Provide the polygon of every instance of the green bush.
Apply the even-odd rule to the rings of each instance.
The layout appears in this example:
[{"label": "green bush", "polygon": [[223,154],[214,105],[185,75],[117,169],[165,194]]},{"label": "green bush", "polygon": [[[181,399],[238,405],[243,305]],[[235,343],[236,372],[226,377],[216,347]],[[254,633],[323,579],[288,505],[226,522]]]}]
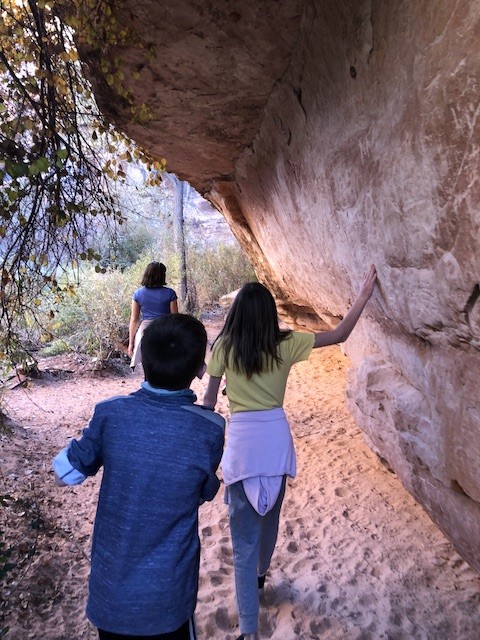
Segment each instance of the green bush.
[{"label": "green bush", "polygon": [[189,288],[193,288],[195,299],[195,310],[200,312],[206,308],[216,305],[222,296],[240,287],[246,282],[256,280],[254,270],[239,246],[234,244],[219,244],[213,247],[198,245],[193,245],[188,248],[188,260],[187,275]]},{"label": "green bush", "polygon": [[68,344],[73,351],[83,352],[97,357],[102,360],[107,359],[115,351],[119,351],[119,344],[125,339],[128,323],[132,290],[133,284],[130,280],[129,273],[118,270],[109,270],[105,273],[98,273],[92,268],[88,268],[83,271],[81,281],[75,294],[65,299],[58,305],[55,321],[52,326],[52,331],[56,337],[57,341],[61,339]]},{"label": "green bush", "polygon": [[42,355],[55,355],[69,350],[88,354],[104,360],[123,351],[122,346],[128,337],[128,326],[133,292],[140,286],[143,273],[148,263],[157,258],[152,255],[145,255],[129,268],[124,270],[116,269],[107,269],[105,273],[99,273],[92,267],[83,268],[75,294],[66,297],[56,305],[55,319],[49,325],[49,331],[55,337],[42,348]]},{"label": "green bush", "polygon": [[[54,338],[43,347],[42,355],[53,355],[70,350],[89,354],[103,360],[122,352],[128,333],[132,294],[140,285],[143,273],[148,263],[159,259],[167,265],[167,285],[173,288],[179,296],[180,262],[174,254],[166,254],[161,256],[149,254],[143,256],[132,266],[123,270],[117,269],[107,269],[105,273],[97,273],[93,267],[87,267],[82,270],[79,284],[75,294],[67,297],[57,304],[55,317],[48,327]],[[214,247],[194,245],[187,248],[188,264],[187,281],[190,294],[190,310],[196,314],[217,304],[221,296],[237,288],[247,281],[255,279],[253,270],[238,245],[220,244]]]},{"label": "green bush", "polygon": [[44,357],[48,357],[60,355],[71,352],[72,348],[71,344],[65,339],[60,338],[53,340],[46,346],[40,350],[40,356]]}]

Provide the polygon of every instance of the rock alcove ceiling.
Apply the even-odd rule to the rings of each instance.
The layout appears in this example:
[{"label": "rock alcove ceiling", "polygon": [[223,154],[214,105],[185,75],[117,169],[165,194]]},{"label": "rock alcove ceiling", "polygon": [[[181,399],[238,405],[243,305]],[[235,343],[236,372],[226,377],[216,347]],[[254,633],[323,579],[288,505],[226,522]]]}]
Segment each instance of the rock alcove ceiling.
[{"label": "rock alcove ceiling", "polygon": [[[107,48],[79,45],[101,111],[155,157],[167,157],[168,169],[191,183],[223,213],[262,279],[276,294],[280,310],[294,326],[311,329],[332,326],[350,306],[369,263],[376,263],[380,282],[364,316],[344,347],[351,361],[347,400],[370,446],[383,458],[470,564],[480,571],[480,255],[478,248],[480,217],[479,149],[480,79],[480,6],[478,2],[411,0],[383,2],[368,0],[243,0],[153,1],[133,2],[126,0],[114,4],[116,23],[135,29],[133,44]],[[99,59],[118,57],[136,106],[147,105],[148,119],[132,118],[130,107],[105,81]]]}]

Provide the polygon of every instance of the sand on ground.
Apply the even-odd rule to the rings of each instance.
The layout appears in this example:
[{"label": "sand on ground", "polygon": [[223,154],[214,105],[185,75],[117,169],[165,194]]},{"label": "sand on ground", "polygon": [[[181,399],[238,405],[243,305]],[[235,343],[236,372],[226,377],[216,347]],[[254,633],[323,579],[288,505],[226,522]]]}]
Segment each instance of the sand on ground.
[{"label": "sand on ground", "polygon": [[[282,515],[278,543],[261,600],[259,628],[261,638],[276,640],[480,640],[480,577],[462,559],[392,472],[368,449],[345,404],[345,373],[349,361],[336,346],[314,351],[309,360],[294,366],[289,380],[285,405],[294,436],[298,466],[297,478],[289,480]],[[97,401],[138,389],[142,373],[130,374],[128,367],[92,372],[84,358],[70,356],[71,373],[54,371],[55,358],[41,362],[43,376],[5,392],[2,404],[15,425],[10,431],[0,430],[0,554],[3,558],[3,581],[1,586],[0,631],[8,625],[7,640],[95,640],[96,632],[84,615],[89,567],[90,539],[100,477],[90,478],[81,486],[59,489],[54,483],[50,459],[70,438],[78,436],[87,423]],[[239,634],[234,591],[232,554],[227,513],[222,488],[214,501],[201,506],[199,533],[202,545],[200,584],[196,618],[199,640],[234,640]],[[192,385],[201,402],[206,379]],[[218,411],[228,418],[228,402],[221,396]],[[208,325],[210,341],[218,331],[218,325]]]}]

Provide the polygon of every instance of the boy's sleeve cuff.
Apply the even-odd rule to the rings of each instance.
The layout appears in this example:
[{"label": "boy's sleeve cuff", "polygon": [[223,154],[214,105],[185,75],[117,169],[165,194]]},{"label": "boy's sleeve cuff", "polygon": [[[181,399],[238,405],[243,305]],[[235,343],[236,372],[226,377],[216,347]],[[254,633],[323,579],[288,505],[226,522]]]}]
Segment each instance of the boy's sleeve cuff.
[{"label": "boy's sleeve cuff", "polygon": [[81,484],[86,478],[86,476],[73,467],[70,462],[67,455],[68,447],[66,447],[59,452],[52,462],[53,469],[58,477],[67,485],[74,485]]}]

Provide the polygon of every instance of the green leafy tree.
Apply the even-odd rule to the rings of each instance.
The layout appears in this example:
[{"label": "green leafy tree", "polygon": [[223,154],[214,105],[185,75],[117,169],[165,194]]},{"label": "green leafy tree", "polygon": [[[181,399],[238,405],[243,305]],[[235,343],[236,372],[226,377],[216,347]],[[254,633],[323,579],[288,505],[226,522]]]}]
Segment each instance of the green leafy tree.
[{"label": "green leafy tree", "polygon": [[[136,159],[144,160],[157,177],[164,168],[164,162],[153,163],[101,120],[79,60],[74,41],[92,43],[101,33],[105,46],[120,43],[132,37],[131,33],[116,28],[109,3],[90,0],[0,0],[0,214],[0,297],[1,341],[7,353],[13,357],[19,323],[37,317],[36,311],[46,293],[52,302],[51,317],[55,314],[55,302],[73,287],[79,260],[99,260],[100,256],[93,247],[99,227],[113,234],[122,217],[110,187],[110,180],[125,177],[124,163]],[[106,82],[114,87],[121,100],[132,100],[122,85],[123,77],[117,60],[102,67]]]}]

